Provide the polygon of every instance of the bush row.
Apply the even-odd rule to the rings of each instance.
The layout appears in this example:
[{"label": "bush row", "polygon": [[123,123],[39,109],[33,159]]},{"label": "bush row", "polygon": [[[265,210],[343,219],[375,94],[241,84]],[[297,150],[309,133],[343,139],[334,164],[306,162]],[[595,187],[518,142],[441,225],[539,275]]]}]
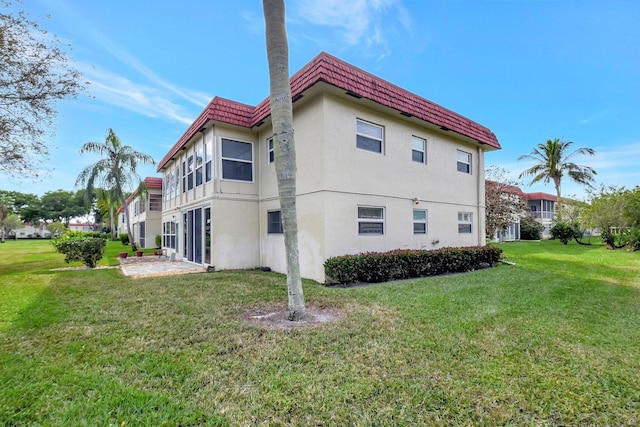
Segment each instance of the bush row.
[{"label": "bush row", "polygon": [[502,249],[489,246],[476,247],[446,248],[435,250],[395,250],[381,253],[373,252],[329,258],[324,264],[327,283],[343,283],[364,282],[373,283],[458,272],[464,272],[492,266],[501,259]]}]

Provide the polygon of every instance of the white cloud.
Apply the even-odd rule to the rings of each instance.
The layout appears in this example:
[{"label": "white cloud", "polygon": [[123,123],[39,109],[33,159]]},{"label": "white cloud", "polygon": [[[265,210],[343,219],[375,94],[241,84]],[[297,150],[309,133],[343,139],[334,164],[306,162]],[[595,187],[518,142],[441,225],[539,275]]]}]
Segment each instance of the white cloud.
[{"label": "white cloud", "polygon": [[291,15],[288,19],[292,25],[306,25],[311,24],[334,29],[335,34],[322,33],[322,42],[318,39],[317,44],[326,43],[327,38],[333,38],[338,47],[364,46],[367,50],[372,51],[378,56],[385,57],[389,52],[389,45],[388,38],[398,22],[405,32],[411,32],[413,24],[410,16],[399,0],[326,0],[322,1],[312,0],[299,0],[293,4]]},{"label": "white cloud", "polygon": [[151,117],[172,120],[189,125],[193,120],[193,114],[185,111],[184,107],[168,99],[165,92],[160,88],[136,83],[124,77],[96,67],[84,67],[83,73],[90,83],[90,91],[97,101],[113,105]]}]

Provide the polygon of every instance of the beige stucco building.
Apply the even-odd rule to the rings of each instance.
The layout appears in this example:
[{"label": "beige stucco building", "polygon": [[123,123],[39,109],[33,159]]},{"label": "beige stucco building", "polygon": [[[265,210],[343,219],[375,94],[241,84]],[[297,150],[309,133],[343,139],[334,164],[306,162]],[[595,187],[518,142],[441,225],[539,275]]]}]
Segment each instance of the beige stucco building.
[{"label": "beige stucco building", "polygon": [[[327,258],[339,255],[404,248],[433,249],[448,246],[469,246],[485,244],[484,209],[484,152],[501,148],[496,138],[489,129],[322,52],[291,78],[297,160],[297,198],[301,275],[321,282],[325,280],[323,264]],[[221,269],[244,269],[264,266],[280,272],[286,271],[268,99],[255,107],[215,97],[158,165],[163,175],[163,247],[180,259]]]},{"label": "beige stucco building", "polygon": [[[131,222],[131,230],[134,236],[130,236],[130,241],[134,242],[139,248],[156,248],[155,236],[162,235],[161,221],[162,213],[162,178],[148,177],[143,181],[146,187],[146,194],[142,194],[137,190],[130,195],[127,200],[127,205]],[[118,234],[124,234],[128,233],[126,218],[122,205],[118,211]]]}]

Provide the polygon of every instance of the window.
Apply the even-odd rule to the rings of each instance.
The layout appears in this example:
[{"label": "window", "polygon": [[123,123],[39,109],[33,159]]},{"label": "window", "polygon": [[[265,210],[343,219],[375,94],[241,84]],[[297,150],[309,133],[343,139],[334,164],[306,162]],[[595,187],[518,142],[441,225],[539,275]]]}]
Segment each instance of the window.
[{"label": "window", "polygon": [[194,159],[193,155],[192,155],[188,157],[187,166],[187,189],[189,190],[193,189],[194,185],[193,175],[194,169]]},{"label": "window", "polygon": [[210,142],[204,144],[204,151],[205,159],[204,157],[205,165],[205,181],[208,182],[212,180],[212,143]]},{"label": "window", "polygon": [[427,210],[413,210],[413,234],[427,234]]},{"label": "window", "polygon": [[268,221],[268,231],[267,229],[268,234],[283,234],[283,229],[281,217],[281,211],[267,211]]},{"label": "window", "polygon": [[418,137],[412,136],[412,161],[420,163],[426,163],[426,140]]},{"label": "window", "polygon": [[357,120],[357,148],[368,151],[379,153],[383,153],[383,127],[370,123],[361,120]]},{"label": "window", "polygon": [[163,247],[175,249],[176,247],[176,222],[163,222]]},{"label": "window", "polygon": [[202,147],[196,151],[195,156],[195,183],[196,187],[202,185],[203,181],[203,166],[204,160]]},{"label": "window", "polygon": [[222,138],[222,179],[245,181],[253,182],[253,152],[251,143]]},{"label": "window", "polygon": [[267,142],[268,150],[268,163],[274,163],[275,157],[274,146],[274,142],[273,138],[269,138]]},{"label": "window", "polygon": [[182,163],[182,189],[183,193],[186,192],[187,188],[186,181],[187,172],[186,174],[186,163],[184,160]]},{"label": "window", "polygon": [[150,194],[149,197],[149,210],[152,211],[162,211],[162,195],[158,194]]},{"label": "window", "polygon": [[463,234],[472,233],[472,212],[458,212],[458,233]]},{"label": "window", "polygon": [[361,235],[384,235],[384,208],[380,207],[358,207],[358,233]]},{"label": "window", "polygon": [[468,174],[471,174],[471,158],[472,160],[471,154],[460,150],[457,150],[457,171]]}]

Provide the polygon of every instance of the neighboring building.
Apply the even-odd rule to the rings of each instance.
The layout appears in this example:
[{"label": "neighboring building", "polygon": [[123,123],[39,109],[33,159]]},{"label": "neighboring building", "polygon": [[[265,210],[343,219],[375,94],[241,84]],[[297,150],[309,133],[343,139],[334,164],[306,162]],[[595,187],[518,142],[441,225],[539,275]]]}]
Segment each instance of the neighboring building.
[{"label": "neighboring building", "polygon": [[67,226],[70,231],[78,231],[87,232],[94,231],[94,227],[92,224],[86,223],[69,223]]},{"label": "neighboring building", "polygon": [[22,226],[14,230],[12,230],[10,234],[15,235],[16,238],[50,238],[51,234],[46,228],[47,224],[44,222],[35,225],[26,221]]},{"label": "neighboring building", "polygon": [[[488,211],[492,203],[491,196],[502,198],[495,202],[501,220],[508,221],[512,221],[510,225],[502,230],[496,230],[495,234],[492,238],[500,242],[513,241],[520,240],[520,217],[524,214],[523,210],[527,199],[527,195],[518,186],[506,184],[494,181],[486,180],[485,184],[487,197],[486,206]],[[505,205],[509,207],[508,211],[502,208]]]},{"label": "neighboring building", "polygon": [[527,193],[527,204],[528,210],[527,214],[535,219],[543,226],[542,237],[546,239],[551,237],[551,230],[555,216],[557,201],[557,196],[541,192],[536,192],[534,193]]},{"label": "neighboring building", "polygon": [[[544,227],[542,234],[542,238],[547,239],[551,237],[551,230],[555,216],[557,201],[557,196],[542,192],[524,193],[519,187],[511,185],[504,185],[503,188],[514,197],[514,200],[523,200],[526,207],[522,215],[531,216]],[[511,225],[504,230],[496,232],[495,239],[501,242],[520,240],[520,221],[518,217]],[[487,181],[486,185],[491,185],[491,181]]]},{"label": "neighboring building", "polygon": [[[138,189],[127,198],[127,203],[133,236],[130,236],[130,242],[134,242],[140,248],[152,248],[156,247],[155,240],[155,236],[162,235],[161,219],[162,217],[162,178],[152,177],[147,177],[144,181],[148,191],[146,195],[139,194]],[[123,206],[120,206],[117,213],[118,217],[118,234],[124,234],[128,233],[126,219]]]},{"label": "neighboring building", "polygon": [[[485,244],[484,179],[484,152],[501,148],[490,129],[322,52],[291,78],[297,162],[297,200],[301,272],[303,277],[325,282],[323,263],[326,259],[339,255],[404,248],[433,249],[446,246],[469,246]],[[163,174],[163,247],[180,259],[221,269],[243,269],[265,266],[279,272],[287,272],[274,160],[271,118],[268,98],[255,107],[215,97],[160,162],[158,168]]]}]

